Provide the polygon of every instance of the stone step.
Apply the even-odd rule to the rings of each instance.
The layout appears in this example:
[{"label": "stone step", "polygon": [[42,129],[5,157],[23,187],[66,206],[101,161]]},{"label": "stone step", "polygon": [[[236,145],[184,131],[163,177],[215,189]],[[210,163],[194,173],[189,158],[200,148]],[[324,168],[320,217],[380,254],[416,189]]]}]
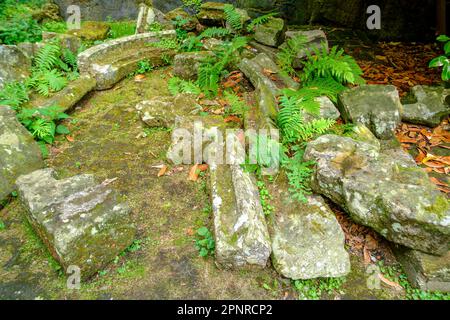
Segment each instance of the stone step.
[{"label": "stone step", "polygon": [[56,175],[53,169],[42,169],[20,177],[16,182],[21,202],[27,210],[26,217],[54,257],[62,266],[66,272],[74,266],[80,268],[81,279],[87,279],[101,269],[132,243],[134,239],[136,230],[130,219],[130,208],[115,191],[108,187],[108,181],[98,185],[92,175],[81,175],[57,181]]},{"label": "stone step", "polygon": [[210,180],[211,184],[211,196],[214,218],[214,231],[216,243],[216,263],[223,268],[241,268],[251,266],[265,267],[270,256],[271,250],[270,240],[263,210],[260,203],[259,194],[254,178],[239,166],[217,165],[219,166],[211,166]]}]

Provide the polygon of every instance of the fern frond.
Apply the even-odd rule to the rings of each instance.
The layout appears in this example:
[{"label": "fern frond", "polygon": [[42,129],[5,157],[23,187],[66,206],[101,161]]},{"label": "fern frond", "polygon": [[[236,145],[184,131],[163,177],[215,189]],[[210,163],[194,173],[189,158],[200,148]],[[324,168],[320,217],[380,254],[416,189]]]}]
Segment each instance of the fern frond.
[{"label": "fern frond", "polygon": [[176,95],[180,93],[188,93],[198,95],[201,93],[201,89],[194,83],[192,81],[188,81],[181,79],[177,77],[172,77],[168,82],[168,88],[169,92],[173,95]]},{"label": "fern frond", "polygon": [[307,37],[303,35],[298,35],[294,37],[287,40],[286,45],[281,48],[277,56],[277,62],[283,72],[290,75],[295,75],[296,72],[293,66],[295,60],[299,52],[305,49],[306,45],[308,41]]},{"label": "fern frond", "polygon": [[47,43],[39,50],[34,60],[34,68],[38,70],[50,70],[55,67],[57,63],[60,59],[61,52],[60,48],[57,44],[51,43]]},{"label": "fern frond", "polygon": [[210,27],[212,28],[208,28],[201,33],[200,37],[203,38],[221,38],[227,36],[231,34],[231,32],[229,29],[216,27]]},{"label": "fern frond", "polygon": [[7,105],[15,110],[19,110],[21,105],[29,100],[28,92],[26,87],[23,83],[17,82],[10,82],[5,84],[4,88],[0,90],[0,105]]},{"label": "fern frond", "polygon": [[243,26],[242,18],[240,14],[239,14],[234,6],[230,4],[226,4],[224,7],[224,11],[226,20],[229,25],[233,30],[238,31],[242,30]]},{"label": "fern frond", "polygon": [[270,13],[256,18],[252,20],[248,26],[247,25],[247,30],[249,33],[254,31],[254,28],[259,25],[262,25],[268,22],[270,18],[278,15],[278,13]]},{"label": "fern frond", "polygon": [[229,107],[230,114],[243,115],[247,112],[249,108],[247,104],[238,96],[234,93],[233,92],[225,91],[224,96],[228,103],[230,108]]}]

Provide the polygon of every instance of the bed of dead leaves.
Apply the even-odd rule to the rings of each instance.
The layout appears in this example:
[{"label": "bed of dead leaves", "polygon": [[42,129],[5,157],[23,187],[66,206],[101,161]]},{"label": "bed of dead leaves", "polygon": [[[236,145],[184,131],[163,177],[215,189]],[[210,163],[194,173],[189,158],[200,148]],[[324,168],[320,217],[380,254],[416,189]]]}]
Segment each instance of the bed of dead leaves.
[{"label": "bed of dead leaves", "polygon": [[[427,66],[431,60],[442,53],[441,48],[435,44],[424,44],[410,43],[390,42],[388,43],[380,43],[372,47],[362,46],[353,50],[352,54],[356,57],[364,73],[363,77],[370,84],[392,84],[396,86],[400,93],[401,97],[405,96],[414,85],[430,85],[438,83],[441,81],[439,69],[431,69]],[[370,55],[361,55],[363,50],[370,51]]]},{"label": "bed of dead leaves", "polygon": [[[429,173],[437,173],[443,176],[448,176],[450,173],[450,156],[440,156],[435,153],[436,148],[450,149],[450,127],[449,120],[445,120],[437,127],[433,129],[422,126],[403,123],[397,130],[397,137],[405,150],[410,151],[417,155],[415,158],[416,163],[423,168]],[[447,182],[444,181],[435,177],[430,177],[431,181],[436,184],[439,189],[440,190],[450,196],[450,187]]]}]

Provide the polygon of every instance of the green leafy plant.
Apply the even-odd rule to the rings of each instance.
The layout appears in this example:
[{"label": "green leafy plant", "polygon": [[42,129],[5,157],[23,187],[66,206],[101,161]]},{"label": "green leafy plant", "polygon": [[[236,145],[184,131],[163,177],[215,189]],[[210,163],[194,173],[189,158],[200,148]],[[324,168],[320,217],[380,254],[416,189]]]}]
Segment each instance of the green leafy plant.
[{"label": "green leafy plant", "polygon": [[49,21],[42,24],[42,30],[49,32],[54,32],[63,34],[67,32],[67,23],[63,21]]},{"label": "green leafy plant", "polygon": [[6,226],[4,222],[0,219],[0,231],[7,229],[6,228]]},{"label": "green leafy plant", "polygon": [[224,12],[227,24],[235,31],[240,32],[243,28],[243,23],[241,15],[239,13],[233,5],[229,4],[225,4],[224,7]]},{"label": "green leafy plant", "polygon": [[180,49],[181,51],[186,52],[194,52],[202,50],[203,44],[201,41],[201,36],[189,36],[181,42]]},{"label": "green leafy plant", "polygon": [[134,35],[136,31],[136,23],[133,21],[118,21],[112,22],[108,22],[110,29],[108,34],[108,38],[113,39],[115,39],[127,36]]},{"label": "green leafy plant", "polygon": [[341,84],[361,84],[365,83],[364,79],[361,77],[363,73],[361,69],[353,57],[344,54],[344,50],[335,46],[328,51],[328,47],[324,44],[322,44],[321,48],[314,48],[313,50],[314,56],[311,52],[307,51],[308,59],[304,65],[302,80],[305,82],[311,81],[320,78],[326,78],[331,77]]},{"label": "green leafy plant", "polygon": [[160,23],[159,22],[155,22],[147,26],[147,31],[152,32],[159,32],[164,30],[164,26]]},{"label": "green leafy plant", "polygon": [[49,106],[51,107],[27,109],[21,109],[17,116],[18,120],[28,129],[38,142],[45,158],[48,154],[48,151],[45,144],[53,144],[56,134],[61,134],[66,135],[70,133],[69,129],[64,125],[56,123],[60,120],[67,119],[69,116],[61,111],[61,108],[57,106]]},{"label": "green leafy plant", "polygon": [[304,300],[319,300],[325,292],[330,295],[334,292],[339,290],[347,279],[343,278],[323,278],[304,280],[297,280],[293,283],[295,288],[299,294],[299,299]]},{"label": "green leafy plant", "polygon": [[235,37],[232,41],[226,42],[214,51],[214,56],[206,58],[199,67],[198,72],[198,78],[197,83],[198,85],[206,95],[215,97],[217,95],[219,87],[219,82],[221,78],[226,72],[226,67],[236,60],[237,56],[237,52],[242,48],[247,45],[247,37]]},{"label": "green leafy plant", "polygon": [[271,17],[274,17],[278,15],[279,13],[274,12],[276,13],[271,13],[264,15],[263,15],[252,20],[248,26],[247,27],[247,31],[250,33],[254,31],[255,27],[259,25],[263,25],[267,23]]},{"label": "green leafy plant", "polygon": [[19,110],[20,106],[25,102],[29,101],[28,91],[26,87],[23,83],[17,82],[10,82],[5,85],[3,89],[0,90],[0,105],[7,105],[15,110]]},{"label": "green leafy plant", "polygon": [[186,93],[191,94],[200,95],[202,91],[201,90],[194,82],[185,80],[182,79],[177,77],[174,77],[168,80],[168,87],[169,91],[172,95],[176,95],[180,93]]},{"label": "green leafy plant", "polygon": [[183,4],[183,7],[195,13],[198,13],[200,10],[201,6],[203,2],[202,0],[182,0]]},{"label": "green leafy plant", "polygon": [[212,234],[207,227],[202,227],[197,230],[197,238],[195,242],[196,247],[199,252],[199,256],[202,257],[206,257],[210,255],[214,255],[215,247],[215,241]]},{"label": "green leafy plant", "polygon": [[242,117],[249,109],[249,106],[238,96],[234,93],[229,91],[225,91],[224,94],[225,99],[228,103],[229,107],[226,111],[228,115],[232,114],[237,115]]},{"label": "green leafy plant", "polygon": [[308,40],[306,36],[302,35],[299,35],[294,37],[287,40],[285,45],[281,47],[279,52],[277,55],[277,62],[283,72],[292,76],[296,75],[296,71],[294,68],[294,62],[298,55],[298,53],[305,49],[305,46]]},{"label": "green leafy plant", "polygon": [[439,56],[430,61],[429,66],[431,68],[438,68],[442,67],[442,71],[441,76],[443,81],[449,81],[450,79],[450,59],[449,61],[450,53],[450,37],[449,37],[445,35],[441,35],[436,39],[440,42],[446,43],[444,45],[444,55]]},{"label": "green leafy plant", "polygon": [[201,33],[201,38],[222,38],[230,35],[231,33],[231,31],[229,29],[217,27],[212,27],[208,28]]},{"label": "green leafy plant", "polygon": [[270,194],[264,181],[260,180],[258,181],[257,182],[257,186],[259,190],[260,200],[263,210],[266,216],[270,216],[273,212],[274,211],[274,207],[270,204],[271,199],[272,201],[272,197]]},{"label": "green leafy plant", "polygon": [[145,59],[138,62],[137,68],[133,74],[133,75],[144,74],[148,72],[150,72],[154,70],[154,66],[153,65],[148,59]]}]

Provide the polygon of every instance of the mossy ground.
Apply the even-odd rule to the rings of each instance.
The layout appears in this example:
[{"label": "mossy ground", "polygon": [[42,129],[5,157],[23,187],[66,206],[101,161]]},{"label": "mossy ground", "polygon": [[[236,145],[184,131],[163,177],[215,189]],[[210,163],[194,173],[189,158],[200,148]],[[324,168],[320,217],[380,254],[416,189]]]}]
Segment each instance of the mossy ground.
[{"label": "mossy ground", "polygon": [[37,298],[68,299],[175,299],[179,298],[192,299],[260,299],[280,298],[283,294],[282,290],[274,296],[261,286],[277,275],[270,269],[255,272],[233,271],[223,271],[216,268],[213,258],[206,259],[199,257],[194,245],[195,236],[193,231],[204,225],[211,226],[209,211],[203,209],[209,205],[209,197],[204,188],[206,176],[197,183],[188,181],[188,166],[170,176],[157,177],[158,169],[153,167],[163,164],[170,141],[170,132],[163,130],[152,130],[147,137],[141,137],[145,129],[134,108],[138,102],[159,95],[168,95],[165,70],[156,70],[140,83],[127,78],[111,90],[94,93],[78,105],[69,123],[74,141],[61,140],[54,146],[48,165],[56,169],[61,178],[83,173],[92,173],[101,181],[108,178],[118,178],[113,185],[128,201],[133,210],[133,219],[138,228],[137,245],[114,261],[89,282],[82,284],[81,290],[66,290],[66,278],[57,271],[57,265],[24,219],[24,209],[18,201],[14,200],[0,212],[0,218],[7,226],[0,233],[0,299],[33,299]]}]

